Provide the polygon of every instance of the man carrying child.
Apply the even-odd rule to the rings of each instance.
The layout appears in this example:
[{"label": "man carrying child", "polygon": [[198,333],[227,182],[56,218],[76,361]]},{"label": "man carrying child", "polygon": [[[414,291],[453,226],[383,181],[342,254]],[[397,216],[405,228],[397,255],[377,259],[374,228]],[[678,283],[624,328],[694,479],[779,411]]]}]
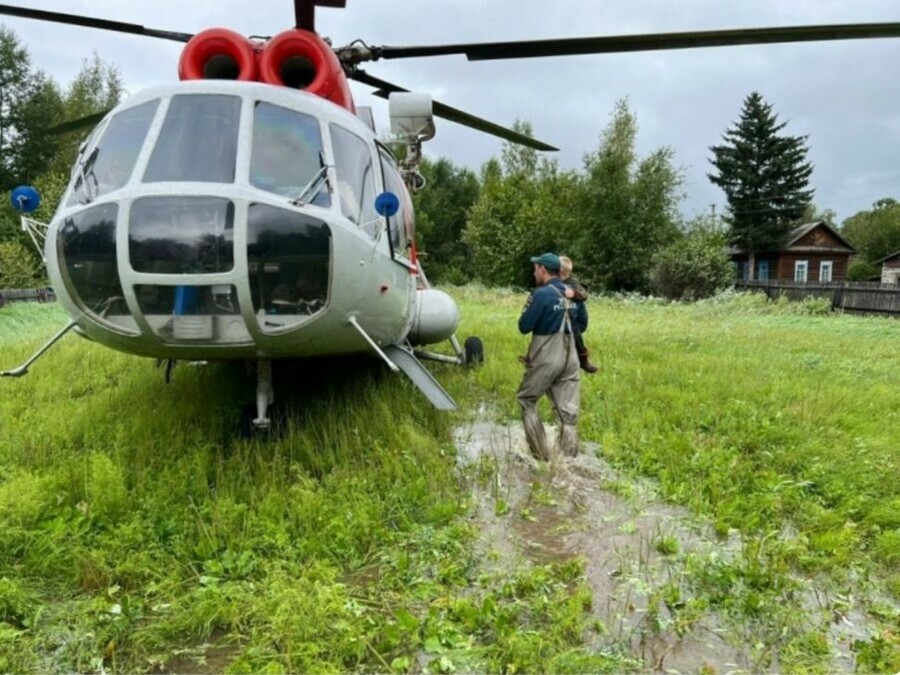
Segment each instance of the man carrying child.
[{"label": "man carrying child", "polygon": [[[589,293],[587,289],[572,276],[573,264],[570,258],[566,256],[559,256],[560,264],[559,278],[566,287],[565,294],[567,298],[583,303],[588,299]],[[584,343],[582,332],[576,323],[573,327],[574,339],[581,369],[590,374],[598,372],[598,367],[590,361],[589,353]]]}]

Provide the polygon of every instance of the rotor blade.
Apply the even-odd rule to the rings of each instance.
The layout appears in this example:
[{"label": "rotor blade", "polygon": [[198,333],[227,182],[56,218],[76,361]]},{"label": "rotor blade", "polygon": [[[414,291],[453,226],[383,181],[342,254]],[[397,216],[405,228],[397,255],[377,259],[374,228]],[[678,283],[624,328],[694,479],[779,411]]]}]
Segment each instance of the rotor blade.
[{"label": "rotor blade", "polygon": [[[451,107],[436,101],[432,101],[432,111],[435,116],[499,137],[517,144],[524,145],[541,151],[557,151],[557,148],[520,133]],[[352,79],[376,88],[375,95],[387,99],[392,92],[408,92],[408,90],[370,75],[363,70],[355,70],[348,75]]]},{"label": "rotor blade", "polygon": [[4,4],[0,4],[0,15],[6,15],[52,22],[96,28],[118,32],[136,34],[182,42],[191,40],[192,34],[151,29],[140,25],[120,22],[91,17],[18,7]]},{"label": "rotor blade", "polygon": [[107,115],[110,111],[109,109],[76,119],[68,121],[47,129],[45,132],[50,135],[59,135],[78,130],[86,127],[95,125]]},{"label": "rotor blade", "polygon": [[372,48],[373,53],[384,59],[457,54],[465,54],[469,60],[482,60],[661,50],[667,50],[759,44],[900,37],[900,23],[870,23],[864,24],[820,25],[777,27],[628,35],[504,42],[398,47],[387,46]]}]

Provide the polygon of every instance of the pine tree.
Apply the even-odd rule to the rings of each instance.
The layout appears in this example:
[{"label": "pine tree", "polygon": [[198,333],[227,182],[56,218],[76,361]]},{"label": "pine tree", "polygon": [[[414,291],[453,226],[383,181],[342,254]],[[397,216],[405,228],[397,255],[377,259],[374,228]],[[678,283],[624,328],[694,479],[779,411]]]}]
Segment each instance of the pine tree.
[{"label": "pine tree", "polygon": [[782,245],[791,228],[803,215],[814,194],[808,183],[813,169],[807,160],[806,136],[779,135],[787,123],[779,123],[776,115],[758,92],[753,92],[744,101],[740,120],[723,134],[724,144],[710,147],[714,156],[710,161],[717,170],[717,174],[707,174],[710,180],[724,190],[728,204],[730,229],[728,242],[753,254],[775,250]]}]

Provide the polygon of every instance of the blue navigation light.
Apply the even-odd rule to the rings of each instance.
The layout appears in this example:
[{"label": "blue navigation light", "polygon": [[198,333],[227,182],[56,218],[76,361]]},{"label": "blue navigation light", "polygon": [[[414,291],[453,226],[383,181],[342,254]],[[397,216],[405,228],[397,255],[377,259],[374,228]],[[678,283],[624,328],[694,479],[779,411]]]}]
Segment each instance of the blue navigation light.
[{"label": "blue navigation light", "polygon": [[24,185],[16,188],[11,192],[10,201],[15,210],[24,213],[30,213],[37,209],[41,203],[41,198],[39,193],[33,186]]},{"label": "blue navigation light", "polygon": [[391,192],[383,192],[376,197],[375,202],[375,208],[378,213],[384,217],[388,217],[392,216],[398,212],[400,205],[400,201],[397,195]]}]

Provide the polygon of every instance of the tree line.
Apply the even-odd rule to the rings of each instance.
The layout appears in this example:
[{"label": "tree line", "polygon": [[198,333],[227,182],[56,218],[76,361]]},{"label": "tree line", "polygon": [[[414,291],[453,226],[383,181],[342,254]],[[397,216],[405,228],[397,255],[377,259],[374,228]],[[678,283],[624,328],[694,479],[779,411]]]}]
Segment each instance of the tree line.
[{"label": "tree line", "polygon": [[[508,143],[476,173],[445,158],[425,159],[421,168],[428,187],[414,195],[419,248],[431,281],[453,285],[475,280],[491,285],[526,287],[532,277],[528,257],[545,249],[567,254],[576,261],[576,276],[597,290],[657,293],[673,298],[700,298],[730,284],[734,277],[726,250],[728,244],[756,254],[776,249],[798,221],[834,215],[816,213],[809,184],[813,168],[806,159],[808,138],[787,135],[772,108],[757,91],[745,98],[738,122],[724,132],[721,144],[712,147],[710,180],[724,191],[727,204],[724,226],[706,216],[686,221],[680,212],[684,177],[671,148],[662,147],[641,158],[636,151],[638,120],[625,99],[616,104],[595,148],[584,153],[581,169],[567,170],[532,149]],[[35,184],[45,199],[35,218],[48,222],[65,187],[83,133],[47,134],[54,126],[113,107],[125,91],[117,69],[93,55],[70,85],[63,87],[30,65],[30,57],[13,32],[0,26],[0,255],[0,287],[45,284],[39,258],[20,228],[9,200],[9,191],[19,184]],[[872,263],[900,248],[900,204],[888,197],[846,220],[839,231],[861,252],[850,273],[862,276],[873,273]],[[530,136],[530,124],[520,120],[514,128]]]},{"label": "tree line", "polygon": [[[505,144],[501,158],[488,161],[477,178],[444,159],[426,166],[426,174],[440,166],[439,173],[452,200],[418,198],[419,214],[425,213],[425,250],[435,237],[438,277],[453,281],[475,278],[489,284],[525,286],[531,271],[522,261],[533,251],[552,250],[564,252],[579,263],[578,277],[599,289],[659,293],[675,300],[705,297],[730,284],[735,276],[727,252],[729,246],[754,256],[778,250],[798,224],[824,219],[859,251],[849,270],[850,279],[869,279],[879,275],[874,263],[900,250],[900,203],[887,197],[835,226],[833,210],[819,211],[814,205],[807,137],[787,134],[772,106],[756,91],[744,99],[739,119],[722,134],[722,143],[711,147],[709,180],[723,190],[728,206],[722,222],[703,216],[686,221],[678,212],[683,177],[670,148],[663,147],[640,159],[636,153],[637,120],[624,100],[616,105],[594,151],[584,154],[582,171],[564,171],[529,148]],[[442,255],[443,236],[454,242],[452,258]],[[447,219],[437,234],[426,226],[438,218]],[[529,125],[519,122],[515,130],[530,135]]]},{"label": "tree line", "polygon": [[84,62],[80,71],[72,82],[63,88],[49,76],[33,67],[27,50],[12,31],[0,25],[0,197],[0,288],[37,286],[46,284],[45,272],[38,254],[27,235],[20,229],[18,213],[11,206],[10,192],[19,185],[30,184],[38,187],[43,199],[40,209],[33,214],[36,219],[49,222],[68,181],[70,169],[84,134],[54,134],[46,132],[63,122],[106,110],[117,104],[125,91],[118,69],[103,62],[96,54]]}]

